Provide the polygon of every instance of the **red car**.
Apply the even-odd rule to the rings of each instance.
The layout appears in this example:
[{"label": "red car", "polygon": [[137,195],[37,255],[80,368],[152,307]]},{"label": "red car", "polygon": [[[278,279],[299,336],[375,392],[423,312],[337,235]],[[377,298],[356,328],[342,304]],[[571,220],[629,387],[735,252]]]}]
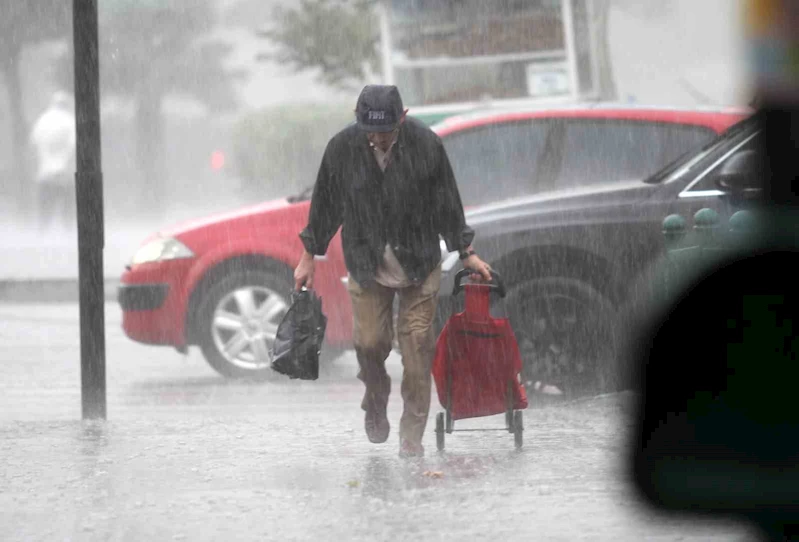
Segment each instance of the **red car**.
[{"label": "red car", "polygon": [[[258,377],[269,373],[269,350],[277,326],[285,312],[293,282],[293,269],[303,249],[298,236],[308,217],[310,189],[300,195],[182,224],[152,235],[141,245],[122,277],[118,297],[123,313],[123,329],[130,339],[149,344],[173,346],[181,351],[197,344],[212,367],[227,377]],[[542,110],[496,110],[449,119],[433,128],[444,140],[466,207],[561,187],[646,177],[681,155],[701,145],[747,115],[741,110],[685,110],[608,106],[583,106]],[[329,320],[324,352],[330,355],[350,346],[352,323],[350,302],[344,281],[347,274],[338,234],[317,266],[316,285]]]}]

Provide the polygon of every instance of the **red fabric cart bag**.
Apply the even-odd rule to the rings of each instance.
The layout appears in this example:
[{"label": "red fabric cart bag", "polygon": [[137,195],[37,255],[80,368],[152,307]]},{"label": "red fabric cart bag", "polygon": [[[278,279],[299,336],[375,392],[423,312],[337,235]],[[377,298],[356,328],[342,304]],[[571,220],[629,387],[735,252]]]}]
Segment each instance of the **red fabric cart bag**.
[{"label": "red fabric cart bag", "polygon": [[528,406],[526,394],[519,380],[522,362],[515,336],[507,318],[492,318],[489,312],[489,298],[491,291],[487,285],[468,284],[463,286],[465,291],[465,311],[451,316],[437,340],[435,359],[433,363],[433,374],[440,403],[446,409],[448,376],[451,394],[451,412],[453,420],[501,414],[507,411],[509,387],[512,392],[513,409],[523,409]]}]

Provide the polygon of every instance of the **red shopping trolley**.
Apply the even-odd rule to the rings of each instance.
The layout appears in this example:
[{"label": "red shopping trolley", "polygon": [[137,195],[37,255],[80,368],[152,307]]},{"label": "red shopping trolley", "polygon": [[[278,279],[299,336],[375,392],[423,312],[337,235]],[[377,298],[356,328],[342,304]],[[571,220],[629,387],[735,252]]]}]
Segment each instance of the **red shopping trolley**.
[{"label": "red shopping trolley", "polygon": [[[463,291],[465,296],[465,310],[449,318],[437,341],[435,358],[433,364],[433,374],[440,403],[445,410],[437,415],[435,430],[438,450],[444,450],[445,434],[454,432],[454,420],[505,414],[505,428],[492,430],[506,430],[513,434],[516,447],[520,448],[523,443],[523,419],[521,410],[528,406],[526,393],[520,381],[522,362],[515,336],[507,318],[495,318],[490,315],[490,298],[493,293],[504,299],[506,292],[500,276],[493,271],[491,283],[461,284],[473,271],[465,269],[456,274],[452,297]],[[476,431],[493,429],[470,429]]]}]

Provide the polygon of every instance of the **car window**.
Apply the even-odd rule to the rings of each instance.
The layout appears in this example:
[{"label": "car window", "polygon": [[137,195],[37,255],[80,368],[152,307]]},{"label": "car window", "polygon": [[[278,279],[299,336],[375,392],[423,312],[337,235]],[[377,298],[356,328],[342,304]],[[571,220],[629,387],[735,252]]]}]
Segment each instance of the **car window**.
[{"label": "car window", "polygon": [[550,124],[545,121],[525,121],[490,125],[452,134],[444,138],[444,144],[453,168],[464,205],[472,206],[528,194],[535,192],[532,181],[544,148]]},{"label": "car window", "polygon": [[755,133],[741,143],[735,146],[725,153],[724,158],[711,165],[705,172],[699,174],[695,180],[686,187],[685,193],[693,195],[710,195],[720,193],[719,189],[716,184],[716,180],[725,163],[733,156],[739,152],[749,150],[758,150],[763,148],[757,133]]},{"label": "car window", "polygon": [[664,167],[669,163],[687,153],[694,152],[717,137],[717,133],[709,128],[702,126],[676,125],[660,125],[666,130],[668,134],[666,145],[664,149],[664,163],[658,165],[657,169]]},{"label": "car window", "polygon": [[681,155],[702,145],[713,138],[715,134],[710,129],[670,124],[626,121],[568,121],[565,126],[565,134],[563,150],[563,161],[557,183],[559,187],[574,186],[620,180],[646,178]]}]

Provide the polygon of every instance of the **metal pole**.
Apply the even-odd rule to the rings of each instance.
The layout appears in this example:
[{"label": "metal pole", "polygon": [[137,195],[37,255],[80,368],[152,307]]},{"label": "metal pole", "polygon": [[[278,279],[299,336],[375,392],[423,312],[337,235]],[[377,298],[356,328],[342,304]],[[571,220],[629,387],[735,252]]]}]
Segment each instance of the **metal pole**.
[{"label": "metal pole", "polygon": [[97,0],[73,0],[74,66],[77,140],[76,171],[76,189],[78,228],[80,317],[82,408],[83,419],[106,419],[105,339],[103,250],[104,244],[104,226],[101,160],[98,45],[98,23]]},{"label": "metal pole", "polygon": [[580,84],[577,66],[577,61],[574,28],[572,0],[561,0],[561,13],[563,21],[564,39],[564,44],[566,51],[567,63],[569,76],[571,83],[571,92],[573,100],[578,100],[580,96]]},{"label": "metal pole", "polygon": [[392,39],[390,21],[390,5],[384,1],[378,4],[378,13],[380,29],[381,54],[382,62],[383,80],[384,84],[391,85],[395,84],[395,76],[392,56]]}]

